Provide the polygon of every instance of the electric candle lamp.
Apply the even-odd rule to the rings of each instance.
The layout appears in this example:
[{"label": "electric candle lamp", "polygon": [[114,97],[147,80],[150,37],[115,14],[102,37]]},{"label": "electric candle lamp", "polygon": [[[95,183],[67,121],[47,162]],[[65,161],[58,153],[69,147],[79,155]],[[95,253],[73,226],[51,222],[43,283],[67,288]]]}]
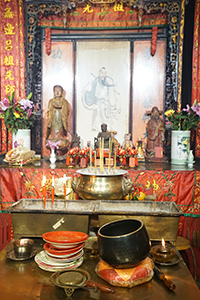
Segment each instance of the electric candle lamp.
[{"label": "electric candle lamp", "polygon": [[102,174],[104,171],[104,138],[102,138]]},{"label": "electric candle lamp", "polygon": [[96,150],[95,152],[94,156],[95,154],[94,160],[95,158],[95,174],[97,174],[97,170],[96,159]]},{"label": "electric candle lamp", "polygon": [[64,192],[64,196],[66,199],[66,175],[64,174],[63,178],[64,186],[63,184]]},{"label": "electric candle lamp", "polygon": [[110,166],[111,152],[111,140],[109,137],[109,155],[108,168],[108,174],[110,171]]},{"label": "electric candle lamp", "polygon": [[43,195],[44,209],[46,206],[46,176],[43,175]]},{"label": "electric candle lamp", "polygon": [[54,188],[55,190],[54,185],[54,175],[52,178],[52,205],[53,207],[54,199]]},{"label": "electric candle lamp", "polygon": [[116,170],[116,150],[114,153],[114,174]]},{"label": "electric candle lamp", "polygon": [[92,170],[92,148],[90,144],[90,173]]},{"label": "electric candle lamp", "polygon": [[100,138],[99,144],[99,148],[100,162],[100,173],[102,169],[102,158],[101,160],[102,154],[102,149],[101,151],[102,145],[102,141]]}]

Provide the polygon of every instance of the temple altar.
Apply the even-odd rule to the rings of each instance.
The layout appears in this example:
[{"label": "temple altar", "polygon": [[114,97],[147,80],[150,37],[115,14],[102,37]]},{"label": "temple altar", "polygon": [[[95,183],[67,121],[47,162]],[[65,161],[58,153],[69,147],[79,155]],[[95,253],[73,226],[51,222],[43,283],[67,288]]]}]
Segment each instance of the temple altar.
[{"label": "temple altar", "polygon": [[[178,235],[185,237],[189,240],[196,256],[198,271],[200,245],[200,226],[199,222],[200,210],[199,204],[200,190],[199,186],[200,176],[200,171],[198,165],[194,165],[193,169],[173,165],[166,163],[159,163],[149,164],[141,163],[137,168],[127,169],[128,175],[135,185],[139,185],[147,189],[151,189],[156,196],[156,201],[175,202],[185,215],[180,218],[178,231]],[[66,167],[65,161],[56,162],[56,169],[51,169],[50,164],[48,160],[43,159],[36,162],[37,166],[31,165],[20,167],[9,166],[6,164],[0,165],[0,185],[1,189],[0,198],[1,212],[0,216],[1,220],[5,219],[5,225],[2,221],[2,228],[10,227],[8,242],[12,239],[12,226],[10,218],[10,214],[5,213],[6,208],[23,198],[28,198],[41,199],[43,195],[42,192],[42,178],[46,175],[47,182],[46,189],[47,195],[47,199],[51,199],[52,177],[56,178],[60,178],[64,176],[69,177],[73,177],[78,169]],[[77,195],[74,199],[78,199]],[[55,201],[58,201],[55,196]]]}]

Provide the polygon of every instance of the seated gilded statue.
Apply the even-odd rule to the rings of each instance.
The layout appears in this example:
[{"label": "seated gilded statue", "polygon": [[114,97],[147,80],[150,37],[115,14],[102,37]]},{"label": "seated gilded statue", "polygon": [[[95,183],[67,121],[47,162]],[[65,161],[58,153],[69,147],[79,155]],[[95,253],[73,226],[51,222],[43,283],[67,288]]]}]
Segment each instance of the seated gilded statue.
[{"label": "seated gilded statue", "polygon": [[115,136],[117,133],[117,131],[111,130],[110,132],[111,136],[112,146],[112,150],[117,151],[117,150],[120,146],[120,142],[119,144],[117,140],[115,137]]},{"label": "seated gilded statue", "polygon": [[[47,127],[46,142],[50,141],[53,142],[57,142],[59,148],[57,149],[63,152],[63,154],[66,152],[69,145],[69,142],[67,138],[68,126],[69,104],[67,100],[63,98],[63,89],[61,86],[57,85],[53,87],[54,93],[54,98],[50,100],[48,104],[47,121]],[[46,147],[49,149],[49,146]]]}]

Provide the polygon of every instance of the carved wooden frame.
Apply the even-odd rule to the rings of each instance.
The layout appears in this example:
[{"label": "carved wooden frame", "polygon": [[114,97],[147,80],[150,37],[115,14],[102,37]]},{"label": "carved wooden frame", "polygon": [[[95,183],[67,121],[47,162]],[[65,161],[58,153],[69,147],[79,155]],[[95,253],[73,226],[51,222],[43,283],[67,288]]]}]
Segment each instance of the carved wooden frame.
[{"label": "carved wooden frame", "polygon": [[[172,2],[162,1],[150,2],[146,1],[143,7],[147,12],[166,11],[168,12],[168,29],[167,44],[166,67],[166,76],[164,110],[166,110],[170,107],[180,110],[181,106],[182,78],[182,61],[183,49],[185,6],[187,0],[181,0],[183,1]],[[26,0],[25,5],[26,27],[27,30],[26,35],[26,42],[27,62],[26,60],[27,74],[26,81],[27,93],[33,92],[33,98],[38,100],[40,108],[37,117],[37,124],[32,135],[32,143],[35,147],[35,151],[41,154],[42,140],[41,141],[42,134],[42,104],[41,67],[41,50],[42,30],[37,26],[38,16],[40,11],[59,11],[63,13],[63,23],[67,13],[70,8],[62,5],[61,1],[55,1],[54,3],[46,1],[34,1]]]}]

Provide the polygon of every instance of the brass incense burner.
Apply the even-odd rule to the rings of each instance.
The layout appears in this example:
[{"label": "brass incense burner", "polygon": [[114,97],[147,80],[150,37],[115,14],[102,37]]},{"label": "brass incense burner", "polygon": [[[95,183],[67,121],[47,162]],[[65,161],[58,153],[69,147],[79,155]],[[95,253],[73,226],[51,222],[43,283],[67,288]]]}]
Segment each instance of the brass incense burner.
[{"label": "brass incense burner", "polygon": [[112,169],[108,174],[107,170],[102,174],[97,167],[96,174],[94,168],[90,171],[89,167],[88,169],[78,170],[77,173],[79,176],[74,178],[72,182],[72,187],[75,193],[79,194],[79,197],[85,200],[118,200],[122,199],[132,191],[133,182],[125,177],[128,172],[124,170],[116,169],[115,172]]}]

